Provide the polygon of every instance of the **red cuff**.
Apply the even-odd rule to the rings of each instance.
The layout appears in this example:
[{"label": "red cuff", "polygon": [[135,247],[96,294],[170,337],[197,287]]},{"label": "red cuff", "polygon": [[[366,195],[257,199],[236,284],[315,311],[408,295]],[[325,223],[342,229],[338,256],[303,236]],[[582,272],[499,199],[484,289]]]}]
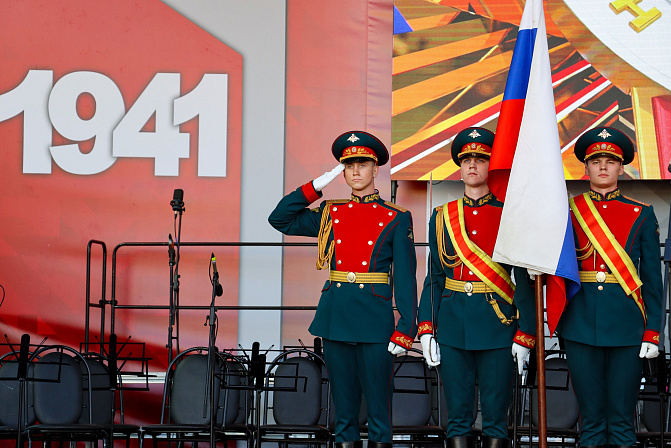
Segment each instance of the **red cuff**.
[{"label": "red cuff", "polygon": [[427,322],[423,322],[419,323],[418,328],[418,337],[422,336],[424,334],[433,334],[433,326],[431,322],[425,321]]},{"label": "red cuff", "polygon": [[646,342],[651,343],[658,345],[659,345],[659,332],[652,330],[645,330],[644,333],[642,342]]},{"label": "red cuff", "polygon": [[305,197],[308,202],[311,203],[321,198],[321,194],[315,190],[312,181],[311,181],[301,186],[301,190]]},{"label": "red cuff", "polygon": [[527,334],[519,330],[518,330],[515,336],[513,341],[518,344],[528,348],[534,348],[536,344],[536,337],[532,335]]},{"label": "red cuff", "polygon": [[410,337],[398,331],[395,331],[392,336],[390,340],[396,344],[407,349],[411,349],[413,344],[413,338]]}]

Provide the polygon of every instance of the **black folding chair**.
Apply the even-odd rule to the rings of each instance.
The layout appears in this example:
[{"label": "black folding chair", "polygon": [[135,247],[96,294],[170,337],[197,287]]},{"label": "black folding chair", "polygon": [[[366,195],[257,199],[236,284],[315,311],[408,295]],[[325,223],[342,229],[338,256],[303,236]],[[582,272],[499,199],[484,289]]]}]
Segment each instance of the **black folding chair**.
[{"label": "black folding chair", "polygon": [[[329,445],[331,440],[328,427],[318,423],[322,414],[323,377],[322,373],[323,359],[314,352],[303,349],[292,349],[282,353],[270,363],[266,372],[264,388],[265,389],[263,423],[259,427],[257,448],[261,448],[262,442],[274,442],[285,448],[289,443],[296,443],[312,445]],[[275,423],[269,421],[270,414]]]},{"label": "black folding chair", "polygon": [[66,346],[58,345],[44,347],[36,350],[31,359],[34,364],[34,368],[30,377],[33,382],[34,410],[38,423],[27,427],[26,432],[30,446],[35,441],[45,442],[52,441],[71,441],[104,442],[108,435],[104,426],[93,423],[92,408],[87,404],[92,402],[92,374],[87,362],[79,352]]},{"label": "black folding chair", "polygon": [[[425,445],[446,445],[446,431],[444,427],[432,422],[432,411],[439,411],[440,396],[432,395],[432,390],[438,390],[438,382],[434,371],[430,371],[419,351],[414,349],[411,354],[395,357],[394,364],[394,379],[392,417],[394,444],[406,443],[412,446]],[[434,396],[437,400],[434,403]]]}]

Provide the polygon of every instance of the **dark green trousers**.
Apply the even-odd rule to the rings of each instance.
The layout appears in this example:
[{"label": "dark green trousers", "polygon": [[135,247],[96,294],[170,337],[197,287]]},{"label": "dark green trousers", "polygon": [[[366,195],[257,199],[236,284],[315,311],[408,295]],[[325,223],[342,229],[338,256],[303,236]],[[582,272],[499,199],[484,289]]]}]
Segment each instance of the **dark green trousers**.
[{"label": "dark green trousers", "polygon": [[641,346],[607,347],[598,347],[565,340],[566,356],[573,386],[579,405],[582,425],[581,446],[598,445],[609,445],[632,446],[636,445],[636,437],[634,425],[637,399],[642,375],[643,362],[638,356]]},{"label": "dark green trousers", "polygon": [[510,348],[505,348],[486,350],[461,350],[440,343],[441,358],[440,371],[444,389],[448,412],[447,431],[448,438],[470,435],[475,418],[475,384],[477,378],[482,414],[482,427],[483,435],[493,438],[507,438],[508,434],[506,418],[508,408],[512,395],[514,364]]},{"label": "dark green trousers", "polygon": [[365,397],[368,415],[368,441],[392,443],[391,403],[393,386],[393,356],[387,351],[388,343],[348,343],[323,339],[323,351],[330,382],[335,412],[335,432],[336,442],[360,441],[359,414],[361,405],[362,393]]}]

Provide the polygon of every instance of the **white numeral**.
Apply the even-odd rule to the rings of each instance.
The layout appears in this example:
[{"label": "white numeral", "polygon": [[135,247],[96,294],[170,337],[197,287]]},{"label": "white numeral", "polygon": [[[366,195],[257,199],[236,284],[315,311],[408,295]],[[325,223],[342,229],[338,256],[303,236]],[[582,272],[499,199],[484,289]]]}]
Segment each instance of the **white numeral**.
[{"label": "white numeral", "polygon": [[[179,159],[189,157],[189,138],[187,134],[181,134],[178,128],[172,125],[172,113],[173,101],[180,95],[180,75],[176,73],[158,73],[144,90],[135,103],[115,129],[113,135],[113,155],[117,157],[138,157],[155,158],[155,176],[177,176],[179,172]],[[142,133],[142,129],[153,115],[155,119],[155,131]]]},{"label": "white numeral", "polygon": [[206,74],[196,88],[186,95],[175,100],[174,125],[179,125],[199,115],[198,164],[198,177],[226,177],[227,131],[227,105],[228,75],[224,74]]},{"label": "white numeral", "polygon": [[[87,153],[82,153],[78,144],[51,146],[51,153],[55,162],[64,170],[73,174],[87,175],[99,173],[109,168],[115,161],[111,149],[111,132],[125,113],[124,101],[118,88],[111,79],[101,74],[92,72],[75,72],[64,76],[53,87],[48,101],[49,114],[53,128],[68,140],[79,142],[95,139],[93,149]],[[95,112],[90,119],[82,119],[77,110],[77,100],[82,93],[89,93],[95,99]]]},{"label": "white numeral", "polygon": [[49,150],[52,140],[52,126],[49,119],[47,108],[48,97],[53,85],[53,72],[48,70],[30,70],[22,82],[14,89],[0,96],[0,121],[5,121],[23,112],[23,173],[51,174],[51,157]]}]

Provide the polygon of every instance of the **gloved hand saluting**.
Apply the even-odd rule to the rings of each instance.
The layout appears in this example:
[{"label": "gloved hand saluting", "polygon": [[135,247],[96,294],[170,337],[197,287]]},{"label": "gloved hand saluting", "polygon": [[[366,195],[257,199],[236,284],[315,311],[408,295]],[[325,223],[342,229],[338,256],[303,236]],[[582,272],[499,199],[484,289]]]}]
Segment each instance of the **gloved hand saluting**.
[{"label": "gloved hand saluting", "polygon": [[512,351],[513,360],[517,362],[518,372],[521,375],[523,371],[524,363],[530,353],[530,349],[519,344],[513,342],[511,353]]},{"label": "gloved hand saluting", "polygon": [[440,350],[436,340],[432,334],[427,333],[420,336],[420,340],[422,347],[423,355],[425,359],[428,366],[434,367],[439,365],[441,360]]},{"label": "gloved hand saluting", "polygon": [[657,357],[659,354],[658,346],[652,343],[647,342],[643,342],[641,348],[639,355],[639,358],[645,358],[649,359]]},{"label": "gloved hand saluting", "polygon": [[326,172],[317,178],[312,181],[313,186],[316,191],[321,191],[341,173],[344,171],[344,164],[340,163],[334,168],[330,171]]}]

